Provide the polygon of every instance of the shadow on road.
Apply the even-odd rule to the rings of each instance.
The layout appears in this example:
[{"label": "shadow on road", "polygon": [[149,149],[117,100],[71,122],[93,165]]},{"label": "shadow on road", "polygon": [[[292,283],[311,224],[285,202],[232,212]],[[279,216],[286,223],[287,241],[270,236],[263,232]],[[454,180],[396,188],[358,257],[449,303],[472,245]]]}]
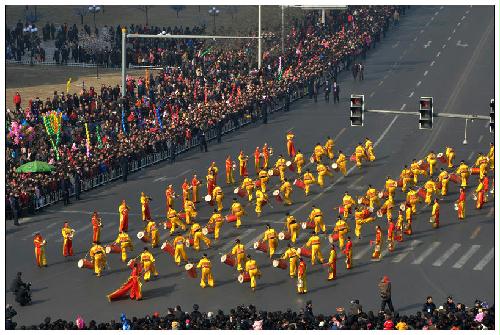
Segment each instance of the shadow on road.
[{"label": "shadow on road", "polygon": [[164,295],[168,295],[174,291],[176,284],[173,284],[173,285],[161,287],[149,290],[146,290],[143,294],[143,300],[152,300],[156,298],[160,298],[166,296]]}]

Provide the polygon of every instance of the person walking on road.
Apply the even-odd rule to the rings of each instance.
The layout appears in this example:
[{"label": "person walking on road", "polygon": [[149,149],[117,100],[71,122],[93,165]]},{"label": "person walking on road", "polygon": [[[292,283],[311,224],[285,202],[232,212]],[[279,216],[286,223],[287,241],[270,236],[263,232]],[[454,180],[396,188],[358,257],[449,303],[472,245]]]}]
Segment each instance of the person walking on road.
[{"label": "person walking on road", "polygon": [[359,65],[358,63],[358,76],[360,81],[363,81],[364,79],[364,66],[361,62]]},{"label": "person walking on road", "polygon": [[381,305],[380,312],[385,312],[385,308],[387,304],[391,313],[394,313],[394,310],[392,302],[391,293],[391,283],[388,277],[389,276],[384,276],[379,283],[378,286],[381,299]]},{"label": "person walking on road", "polygon": [[328,78],[325,82],[324,92],[325,96],[325,102],[329,102],[331,86],[330,80],[329,82]]},{"label": "person walking on road", "polygon": [[334,80],[333,85],[333,95],[334,103],[338,103],[340,102],[339,99],[340,87],[336,80]]}]

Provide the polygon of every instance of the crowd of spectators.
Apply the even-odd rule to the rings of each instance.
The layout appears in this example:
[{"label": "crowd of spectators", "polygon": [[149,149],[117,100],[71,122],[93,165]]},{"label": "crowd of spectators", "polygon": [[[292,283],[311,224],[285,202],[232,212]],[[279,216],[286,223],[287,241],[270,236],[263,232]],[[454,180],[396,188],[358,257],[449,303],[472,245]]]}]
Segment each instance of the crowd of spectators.
[{"label": "crowd of spectators", "polygon": [[63,330],[76,330],[80,329],[91,330],[193,330],[201,329],[210,330],[390,330],[394,329],[403,330],[495,330],[494,319],[494,307],[490,307],[487,303],[476,300],[473,306],[467,307],[461,303],[455,304],[449,297],[447,302],[438,308],[432,303],[430,308],[427,301],[423,306],[422,310],[410,315],[405,315],[398,313],[364,311],[358,300],[351,301],[349,308],[337,307],[335,313],[328,315],[314,313],[311,300],[307,302],[305,307],[296,312],[289,309],[285,311],[269,312],[262,310],[258,310],[256,306],[239,306],[225,313],[221,310],[214,312],[199,312],[199,306],[195,304],[191,312],[184,312],[180,306],[169,308],[165,314],[155,313],[144,317],[128,319],[126,315],[122,314],[119,321],[113,320],[109,322],[99,323],[93,320],[88,323],[79,315],[74,322],[60,319],[53,321],[50,317],[46,317],[44,321],[37,325],[17,327],[13,319],[16,313],[11,306],[7,306],[6,329]]},{"label": "crowd of spectators", "polygon": [[[243,48],[220,48],[188,40],[180,40],[135,42],[129,50],[131,60],[147,59],[145,63],[161,65],[165,68],[156,75],[151,74],[147,77],[126,78],[126,98],[121,100],[120,86],[88,87],[73,95],[55,91],[52,97],[27,99],[20,95],[13,99],[19,107],[7,111],[6,166],[6,185],[7,205],[12,211],[39,203],[42,195],[61,190],[65,192],[75,187],[75,181],[105,173],[131,159],[142,157],[150,153],[174,149],[210,127],[220,129],[229,120],[237,121],[244,115],[262,116],[266,121],[267,109],[288,98],[291,91],[317,90],[320,78],[337,76],[338,71],[349,66],[354,61],[365,57],[367,51],[375,46],[385,34],[398,7],[394,6],[354,6],[337,16],[330,25],[320,25],[317,13],[309,13],[303,21],[295,21],[287,37],[287,45],[283,56],[277,37],[271,35],[266,44],[271,46],[264,51],[262,69],[257,72],[255,60],[256,48],[250,41]],[[62,125],[58,143],[55,149],[46,133],[42,117],[54,109],[62,113]],[[34,160],[46,161],[55,166],[55,172],[44,174],[17,174],[14,170],[22,164]],[[54,32],[57,39],[62,30],[67,41],[74,41],[79,34],[72,27]],[[89,155],[87,151],[85,123],[91,139]],[[130,32],[147,32],[140,27],[133,27]],[[191,32],[203,32],[197,28]],[[122,118],[122,106],[126,114]],[[155,43],[168,43],[161,46]],[[119,37],[117,30],[115,40]]]}]

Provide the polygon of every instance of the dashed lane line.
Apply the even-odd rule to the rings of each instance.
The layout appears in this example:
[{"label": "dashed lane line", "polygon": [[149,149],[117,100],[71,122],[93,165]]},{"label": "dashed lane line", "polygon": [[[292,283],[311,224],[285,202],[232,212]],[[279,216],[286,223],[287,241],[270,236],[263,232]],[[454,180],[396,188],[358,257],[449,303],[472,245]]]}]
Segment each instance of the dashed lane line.
[{"label": "dashed lane line", "polygon": [[481,229],[481,226],[478,226],[473,232],[470,237],[470,239],[475,239],[479,233]]},{"label": "dashed lane line", "polygon": [[400,109],[400,111],[403,111],[405,109],[406,105],[406,103],[402,105]]},{"label": "dashed lane line", "polygon": [[358,252],[356,250],[354,257],[353,255],[353,259],[357,260],[361,259],[364,255],[372,249],[373,248],[369,245],[366,246],[366,247],[362,249]]},{"label": "dashed lane line", "polygon": [[417,87],[421,85],[422,83],[422,81],[418,81],[416,85]]},{"label": "dashed lane line", "polygon": [[414,91],[412,91],[409,96],[409,98],[413,97],[414,93]]},{"label": "dashed lane line", "polygon": [[428,71],[427,69],[424,73],[424,76],[427,76],[428,72]]},{"label": "dashed lane line", "polygon": [[483,141],[484,135],[480,135],[479,140],[478,138],[478,143],[481,143],[482,139]]}]

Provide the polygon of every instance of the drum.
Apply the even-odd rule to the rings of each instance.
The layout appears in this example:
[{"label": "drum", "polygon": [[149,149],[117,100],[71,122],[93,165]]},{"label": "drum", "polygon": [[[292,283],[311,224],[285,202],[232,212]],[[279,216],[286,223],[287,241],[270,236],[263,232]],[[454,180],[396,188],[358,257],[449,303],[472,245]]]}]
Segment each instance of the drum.
[{"label": "drum", "polygon": [[167,253],[171,255],[172,256],[174,256],[175,252],[175,250],[173,246],[170,242],[167,241],[162,244],[161,249],[162,251]]},{"label": "drum", "polygon": [[208,194],[204,197],[204,198],[206,202],[210,202],[212,200],[212,196]]},{"label": "drum", "polygon": [[236,222],[237,220],[237,216],[234,214],[230,214],[226,216],[225,215],[225,219],[227,223],[229,223]]},{"label": "drum", "polygon": [[215,228],[214,225],[207,225],[207,226],[202,228],[202,231],[203,235],[207,235],[213,233],[214,233]]},{"label": "drum", "polygon": [[178,217],[183,220],[186,220],[186,213],[184,212],[180,212],[179,214],[178,212]]},{"label": "drum", "polygon": [[453,174],[449,174],[449,177],[450,181],[454,182],[455,183],[460,183],[460,181],[461,181],[459,176],[457,174],[451,173]]},{"label": "drum", "polygon": [[311,221],[305,221],[307,222],[301,222],[303,223],[301,225],[302,229],[314,229],[315,227],[315,223]]},{"label": "drum", "polygon": [[332,163],[331,168],[336,171],[338,170],[338,166],[337,163]]},{"label": "drum", "polygon": [[364,220],[368,218],[371,214],[370,210],[368,209],[366,209],[362,211],[362,217],[360,217]]},{"label": "drum", "polygon": [[254,249],[255,249],[264,253],[267,253],[268,251],[268,244],[265,242],[261,240],[254,242]]},{"label": "drum", "polygon": [[339,206],[339,215],[343,215],[345,211],[345,208],[343,206]]},{"label": "drum", "polygon": [[417,163],[419,163],[419,169],[424,170],[428,170],[429,168],[429,163],[426,162],[422,160],[421,160]]},{"label": "drum", "polygon": [[388,191],[384,190],[385,191],[380,191],[378,194],[379,199],[386,198],[387,198],[389,194]]},{"label": "drum", "polygon": [[293,172],[295,171],[295,170],[294,166],[291,161],[286,161],[286,165],[292,173]]},{"label": "drum", "polygon": [[402,178],[399,178],[397,182],[397,187],[402,187],[403,186],[403,182]]},{"label": "drum", "polygon": [[85,259],[80,259],[77,264],[78,266],[78,268],[93,269],[94,267],[93,261]]},{"label": "drum", "polygon": [[276,201],[281,203],[282,201],[283,203],[283,200],[280,194],[280,191],[279,190],[275,190],[274,192],[273,190],[273,196],[275,197]]},{"label": "drum", "polygon": [[304,181],[303,181],[300,179],[295,179],[293,183],[293,185],[294,185],[299,188],[304,189],[305,189],[305,185]]},{"label": "drum", "polygon": [[456,203],[454,203],[454,210],[457,211],[458,211],[458,204]]},{"label": "drum", "polygon": [[366,206],[368,206],[370,203],[368,198],[364,197],[359,197],[358,200],[358,204],[362,204]]},{"label": "drum", "polygon": [[403,236],[398,234],[395,236],[396,241],[400,242],[403,241]]},{"label": "drum", "polygon": [[301,257],[310,258],[311,258],[311,249],[304,247],[296,249],[298,253]]},{"label": "drum", "polygon": [[378,218],[381,218],[383,215],[380,209],[379,211],[378,209],[377,213],[376,213]]},{"label": "drum", "polygon": [[473,200],[476,201],[477,199],[477,194],[475,193],[471,194],[473,195]]},{"label": "drum", "polygon": [[329,235],[328,239],[330,244],[332,244],[337,241],[338,241],[339,237],[339,234],[338,233],[334,233],[330,235]]},{"label": "drum", "polygon": [[350,161],[352,162],[356,162],[356,156],[354,152],[350,157]]},{"label": "drum", "polygon": [[185,244],[185,246],[189,248],[189,247],[194,245],[194,238],[192,237],[188,239],[186,239]]},{"label": "drum", "polygon": [[269,173],[270,176],[280,176],[279,168],[275,167],[271,170],[269,170],[273,172]]},{"label": "drum", "polygon": [[278,234],[278,239],[281,240],[290,240],[291,238],[291,233],[287,231],[283,231]]},{"label": "drum", "polygon": [[238,282],[241,283],[250,282],[250,276],[248,272],[245,272],[243,273],[238,276]]},{"label": "drum", "polygon": [[474,167],[470,169],[470,174],[473,175],[479,175],[480,171],[480,168],[476,167]]},{"label": "drum", "polygon": [[272,261],[273,267],[283,269],[283,270],[287,269],[287,265],[285,260],[283,259],[276,259]]},{"label": "drum", "polygon": [[259,179],[255,181],[255,187],[260,188],[261,186],[261,180]]},{"label": "drum", "polygon": [[197,276],[196,268],[195,268],[194,264],[190,263],[189,263],[185,265],[185,269],[187,273],[187,275],[191,278],[196,278]]},{"label": "drum", "polygon": [[421,188],[417,191],[417,195],[424,200],[425,200],[426,194],[427,193],[425,189],[424,188]]},{"label": "drum", "polygon": [[105,248],[106,254],[115,253],[119,253],[121,252],[121,248],[118,244],[114,243],[111,244],[106,246]]},{"label": "drum", "polygon": [[315,161],[314,156],[311,156],[310,158],[310,162],[312,165]]},{"label": "drum", "polygon": [[439,190],[442,188],[442,183],[443,182],[439,181],[437,182],[436,183],[436,189]]},{"label": "drum", "polygon": [[404,203],[402,203],[399,208],[400,208],[401,211],[405,211],[406,207]]},{"label": "drum", "polygon": [[445,155],[442,153],[438,153],[437,156],[437,158],[441,163],[446,164],[447,164],[447,160]]},{"label": "drum", "polygon": [[223,263],[231,267],[234,267],[236,262],[235,261],[234,257],[230,254],[226,254],[221,256],[221,263]]},{"label": "drum", "polygon": [[133,269],[135,264],[136,264],[136,259],[134,258],[135,259],[131,259],[127,262],[127,266],[131,269]]},{"label": "drum", "polygon": [[169,221],[165,221],[163,224],[164,229],[171,229],[172,227],[172,223],[168,220]]},{"label": "drum", "polygon": [[245,189],[243,188],[236,187],[238,188],[234,189],[233,193],[238,195],[239,197],[244,198],[247,196],[247,193]]},{"label": "drum", "polygon": [[150,240],[146,237],[146,236],[144,231],[139,231],[137,234],[137,238],[146,243]]}]

